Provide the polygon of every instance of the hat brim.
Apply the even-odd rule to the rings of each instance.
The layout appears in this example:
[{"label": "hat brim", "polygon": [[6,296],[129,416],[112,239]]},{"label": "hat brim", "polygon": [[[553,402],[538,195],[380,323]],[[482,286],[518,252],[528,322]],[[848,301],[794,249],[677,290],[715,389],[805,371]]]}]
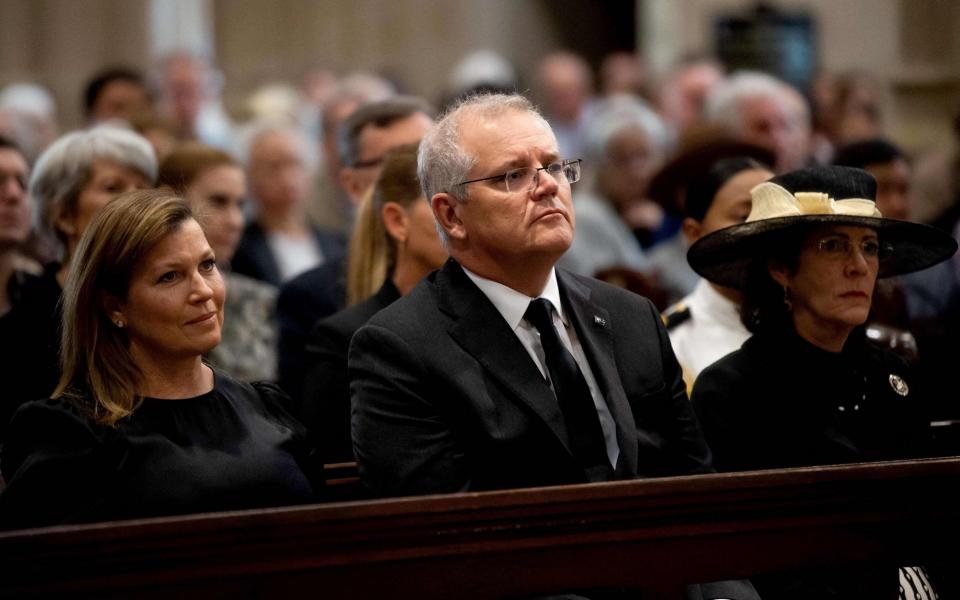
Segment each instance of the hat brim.
[{"label": "hat brim", "polygon": [[744,286],[749,266],[755,258],[765,256],[778,234],[797,226],[827,224],[867,227],[876,230],[881,241],[893,245],[893,252],[880,261],[878,277],[886,277],[918,271],[950,258],[956,253],[958,245],[956,240],[941,230],[927,225],[891,219],[842,215],[803,215],[767,219],[736,225],[713,232],[695,242],[688,251],[688,262],[697,273],[706,279],[721,286],[739,289]]}]

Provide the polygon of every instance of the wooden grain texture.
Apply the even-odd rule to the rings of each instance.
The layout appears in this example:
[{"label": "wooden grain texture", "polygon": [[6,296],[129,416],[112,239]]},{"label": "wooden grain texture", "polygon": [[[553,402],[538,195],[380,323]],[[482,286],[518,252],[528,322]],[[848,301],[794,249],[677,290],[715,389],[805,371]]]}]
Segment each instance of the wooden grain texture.
[{"label": "wooden grain texture", "polygon": [[873,563],[895,565],[955,560],[960,520],[960,459],[929,460],[643,480],[629,482],[370,501],[25,530],[0,535],[0,596],[42,593],[90,593],[99,596],[278,597],[310,595],[357,598],[389,597],[488,598],[612,586],[646,588],[665,593],[689,582],[736,578],[803,567],[845,567]]}]

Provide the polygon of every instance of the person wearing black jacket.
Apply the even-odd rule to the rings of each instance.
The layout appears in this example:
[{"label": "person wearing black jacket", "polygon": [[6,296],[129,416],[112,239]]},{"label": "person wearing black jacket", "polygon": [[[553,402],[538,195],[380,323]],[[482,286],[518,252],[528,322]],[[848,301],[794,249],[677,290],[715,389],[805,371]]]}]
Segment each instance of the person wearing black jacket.
[{"label": "person wearing black jacket", "polygon": [[[743,291],[742,321],[753,334],[742,347],[701,371],[690,396],[719,472],[794,467],[922,457],[932,452],[927,405],[922,384],[903,360],[867,339],[864,328],[878,278],[916,271],[953,256],[958,244],[944,233],[927,226],[882,217],[875,205],[876,183],[870,173],[854,168],[834,166],[803,169],[779,176],[752,188],[752,210],[746,222],[708,234],[691,247],[688,260],[706,280]],[[828,574],[809,571],[752,580],[764,599],[879,597],[864,590],[895,597],[897,583],[895,570],[879,568]],[[901,568],[900,581],[926,578],[921,568]]]}]

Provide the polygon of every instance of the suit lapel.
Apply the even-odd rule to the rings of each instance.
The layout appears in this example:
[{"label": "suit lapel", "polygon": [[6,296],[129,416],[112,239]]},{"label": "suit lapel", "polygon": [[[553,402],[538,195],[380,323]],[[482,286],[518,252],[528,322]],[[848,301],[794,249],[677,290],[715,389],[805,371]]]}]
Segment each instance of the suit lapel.
[{"label": "suit lapel", "polygon": [[452,338],[541,419],[545,422],[569,452],[569,441],[561,412],[552,391],[522,344],[492,303],[465,274],[459,264],[450,259],[438,273],[435,281],[439,294],[439,309],[452,318],[448,331]]},{"label": "suit lapel", "polygon": [[568,316],[573,324],[602,394],[615,421],[620,455],[617,473],[636,474],[638,466],[637,432],[633,415],[616,367],[615,353],[612,330],[618,325],[605,309],[590,300],[591,290],[564,271],[556,269],[562,298],[568,309]]}]

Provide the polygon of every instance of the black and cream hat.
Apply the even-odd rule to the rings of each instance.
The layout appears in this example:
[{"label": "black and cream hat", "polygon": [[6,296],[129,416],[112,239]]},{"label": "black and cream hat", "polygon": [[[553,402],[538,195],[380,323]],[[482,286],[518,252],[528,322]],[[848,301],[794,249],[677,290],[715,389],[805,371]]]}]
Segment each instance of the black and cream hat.
[{"label": "black and cream hat", "polygon": [[724,287],[743,288],[749,265],[755,257],[762,256],[778,235],[791,228],[808,224],[831,224],[860,226],[875,229],[882,243],[892,246],[892,252],[881,260],[878,277],[887,277],[921,270],[951,257],[957,251],[957,242],[945,232],[930,226],[904,221],[883,218],[875,206],[876,180],[868,173],[860,169],[837,166],[818,166],[785,173],[751,189],[752,209],[745,223],[718,230],[701,238],[688,250],[688,260],[693,269],[705,278]]}]

